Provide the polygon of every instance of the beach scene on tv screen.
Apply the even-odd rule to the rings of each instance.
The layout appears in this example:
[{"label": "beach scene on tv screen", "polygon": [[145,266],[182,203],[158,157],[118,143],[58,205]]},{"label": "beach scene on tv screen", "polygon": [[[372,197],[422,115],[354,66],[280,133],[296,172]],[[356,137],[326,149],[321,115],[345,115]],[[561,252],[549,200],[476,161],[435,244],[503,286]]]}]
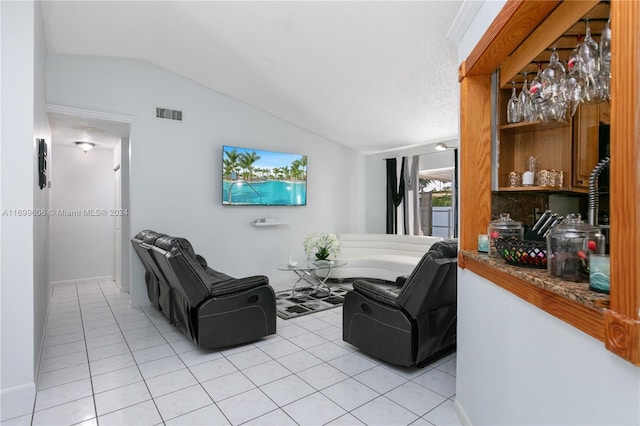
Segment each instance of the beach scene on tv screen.
[{"label": "beach scene on tv screen", "polygon": [[228,205],[261,205],[302,206],[306,205],[307,193],[307,157],[303,155],[230,146],[223,146],[222,189],[222,203]]}]

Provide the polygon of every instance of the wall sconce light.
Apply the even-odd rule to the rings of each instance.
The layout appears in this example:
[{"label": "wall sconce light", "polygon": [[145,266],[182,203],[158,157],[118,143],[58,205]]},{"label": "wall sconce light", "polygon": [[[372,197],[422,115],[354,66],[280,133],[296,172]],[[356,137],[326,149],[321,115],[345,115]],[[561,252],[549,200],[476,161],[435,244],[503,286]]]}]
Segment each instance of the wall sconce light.
[{"label": "wall sconce light", "polygon": [[75,144],[78,148],[82,150],[85,154],[89,151],[93,149],[95,146],[95,144],[90,142],[78,141],[76,141]]},{"label": "wall sconce light", "polygon": [[441,142],[441,143],[436,144],[435,149],[437,151],[446,151],[448,148],[446,144]]}]

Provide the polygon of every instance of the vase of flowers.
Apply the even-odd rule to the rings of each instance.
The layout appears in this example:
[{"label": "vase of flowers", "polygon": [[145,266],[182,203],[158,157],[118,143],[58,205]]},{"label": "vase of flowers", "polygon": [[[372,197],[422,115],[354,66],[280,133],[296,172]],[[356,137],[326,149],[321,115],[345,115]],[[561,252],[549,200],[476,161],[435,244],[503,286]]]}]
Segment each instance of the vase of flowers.
[{"label": "vase of flowers", "polygon": [[315,260],[329,261],[330,256],[337,254],[339,251],[339,242],[335,234],[323,232],[314,232],[307,235],[304,242],[305,253],[309,259],[315,258]]}]

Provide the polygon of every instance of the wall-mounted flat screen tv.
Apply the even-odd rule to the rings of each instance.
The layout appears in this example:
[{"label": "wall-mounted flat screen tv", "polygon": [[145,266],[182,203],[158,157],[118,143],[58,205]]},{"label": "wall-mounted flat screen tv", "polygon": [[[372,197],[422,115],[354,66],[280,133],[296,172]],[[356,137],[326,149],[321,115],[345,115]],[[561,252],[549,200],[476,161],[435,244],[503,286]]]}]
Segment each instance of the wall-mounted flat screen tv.
[{"label": "wall-mounted flat screen tv", "polygon": [[305,206],[307,198],[307,157],[303,155],[245,148],[224,145],[222,155],[222,201],[224,205],[257,205],[280,206]]}]

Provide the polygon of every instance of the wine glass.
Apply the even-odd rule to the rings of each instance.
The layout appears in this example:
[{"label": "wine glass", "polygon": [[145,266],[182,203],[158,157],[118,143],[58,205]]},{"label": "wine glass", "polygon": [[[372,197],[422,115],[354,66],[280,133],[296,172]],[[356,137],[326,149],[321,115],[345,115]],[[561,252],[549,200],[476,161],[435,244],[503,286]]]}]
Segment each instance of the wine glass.
[{"label": "wine glass", "polygon": [[599,45],[592,39],[589,23],[589,19],[585,19],[586,23],[585,37],[579,49],[579,53],[581,69],[581,73],[584,79],[583,94],[583,100],[586,102],[592,102],[601,100],[601,86],[599,77],[600,67],[600,58]]},{"label": "wine glass", "polygon": [[523,121],[531,122],[536,120],[536,117],[532,103],[529,91],[527,88],[527,72],[523,72],[523,86],[518,99],[519,103],[519,106]]},{"label": "wine glass", "polygon": [[542,73],[541,77],[543,86],[542,91],[542,95],[548,102],[549,117],[553,119],[560,120],[564,118],[566,108],[565,107],[564,97],[562,95],[562,89],[565,77],[565,67],[560,63],[557,48],[554,47],[550,56],[550,62]]},{"label": "wine glass", "polygon": [[544,82],[542,78],[542,67],[541,63],[538,63],[538,71],[536,75],[531,83],[529,87],[529,92],[531,96],[532,104],[534,108],[536,116],[544,121],[548,121],[549,117],[548,112],[548,100],[544,98],[543,93],[544,86]]},{"label": "wine glass", "polygon": [[512,93],[510,98],[507,104],[507,123],[516,123],[521,121],[522,119],[520,112],[518,97],[516,95],[516,85],[515,80],[512,84]]}]

